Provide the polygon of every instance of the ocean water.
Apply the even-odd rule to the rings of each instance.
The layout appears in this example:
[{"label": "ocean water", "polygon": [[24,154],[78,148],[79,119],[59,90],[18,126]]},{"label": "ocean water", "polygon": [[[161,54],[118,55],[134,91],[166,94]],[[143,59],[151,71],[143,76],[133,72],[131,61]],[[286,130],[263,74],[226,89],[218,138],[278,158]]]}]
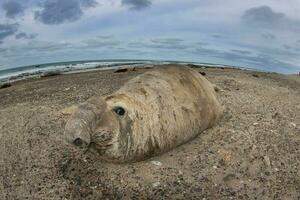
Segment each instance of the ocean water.
[{"label": "ocean water", "polygon": [[175,61],[168,61],[146,60],[89,60],[87,61],[79,61],[61,62],[42,64],[26,66],[22,66],[20,67],[0,70],[0,82],[7,82],[19,80],[37,76],[37,77],[45,73],[50,72],[74,72],[82,70],[94,69],[99,68],[99,69],[112,68],[131,65],[137,66],[141,66],[155,64],[169,64],[173,63],[182,64],[196,64],[200,66],[202,65],[216,67],[225,66],[223,65],[204,63],[185,62]]}]

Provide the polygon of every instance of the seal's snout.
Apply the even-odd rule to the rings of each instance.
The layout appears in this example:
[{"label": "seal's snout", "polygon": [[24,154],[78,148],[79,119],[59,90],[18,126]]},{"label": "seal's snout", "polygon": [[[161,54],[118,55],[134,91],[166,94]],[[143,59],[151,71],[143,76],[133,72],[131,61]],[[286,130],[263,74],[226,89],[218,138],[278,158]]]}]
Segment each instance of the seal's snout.
[{"label": "seal's snout", "polygon": [[106,102],[99,98],[92,98],[86,102],[79,105],[77,110],[73,114],[67,122],[65,128],[65,132],[64,132],[66,140],[70,143],[78,147],[85,148],[86,148],[90,145],[91,141],[91,137],[93,134],[101,118],[106,107]]},{"label": "seal's snout", "polygon": [[78,147],[84,148],[89,146],[90,142],[90,138],[91,136],[89,124],[85,121],[81,119],[76,118],[68,121],[65,128],[65,137],[68,142]]}]

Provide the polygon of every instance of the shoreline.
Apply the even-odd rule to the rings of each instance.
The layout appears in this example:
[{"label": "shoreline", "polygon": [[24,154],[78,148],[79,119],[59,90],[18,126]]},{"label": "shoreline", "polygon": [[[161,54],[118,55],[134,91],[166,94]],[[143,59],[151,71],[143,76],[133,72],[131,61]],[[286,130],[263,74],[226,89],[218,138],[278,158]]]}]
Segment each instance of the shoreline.
[{"label": "shoreline", "polygon": [[[115,70],[125,68],[140,68],[151,67],[159,65],[170,64],[186,65],[193,68],[206,69],[204,68],[227,69],[231,69],[251,71],[261,73],[266,73],[288,75],[298,75],[296,74],[286,74],[275,72],[270,72],[251,68],[234,66],[224,65],[219,64],[197,63],[187,62],[183,62],[161,61],[161,63],[153,63],[152,64],[150,60],[149,63],[119,63],[104,65],[100,64],[92,67],[73,68],[66,65],[66,66],[58,69],[40,70],[32,72],[24,72],[17,75],[13,75],[5,78],[0,78],[0,87],[3,85],[15,83],[16,82],[25,80],[38,79],[50,76],[56,76],[66,74],[72,74],[88,72],[95,71],[100,71]],[[158,61],[153,61],[154,62],[160,62]]]}]

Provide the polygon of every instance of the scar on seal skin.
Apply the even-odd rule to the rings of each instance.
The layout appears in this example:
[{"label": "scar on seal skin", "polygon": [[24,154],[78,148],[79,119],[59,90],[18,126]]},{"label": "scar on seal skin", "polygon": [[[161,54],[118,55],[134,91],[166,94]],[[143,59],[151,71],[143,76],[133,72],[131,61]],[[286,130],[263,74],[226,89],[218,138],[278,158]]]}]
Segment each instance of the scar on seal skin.
[{"label": "scar on seal skin", "polygon": [[143,160],[170,150],[184,143],[198,135],[204,130],[213,126],[218,120],[222,113],[223,109],[216,97],[214,86],[203,76],[193,69],[183,66],[169,65],[167,66],[158,66],[132,79],[117,91],[111,95],[100,97],[94,97],[81,104],[75,109],[68,109],[73,113],[67,122],[65,128],[65,137],[67,141],[83,149],[92,151],[97,153],[100,158],[113,162],[131,162]]}]

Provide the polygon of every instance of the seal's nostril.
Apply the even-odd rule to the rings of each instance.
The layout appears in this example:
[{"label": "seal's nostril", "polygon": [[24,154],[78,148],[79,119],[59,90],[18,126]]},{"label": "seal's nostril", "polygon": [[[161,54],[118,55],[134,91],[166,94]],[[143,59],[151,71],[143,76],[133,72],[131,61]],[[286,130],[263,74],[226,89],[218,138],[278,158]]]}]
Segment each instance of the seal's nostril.
[{"label": "seal's nostril", "polygon": [[77,146],[81,146],[83,144],[83,140],[81,138],[77,138],[72,142]]}]

